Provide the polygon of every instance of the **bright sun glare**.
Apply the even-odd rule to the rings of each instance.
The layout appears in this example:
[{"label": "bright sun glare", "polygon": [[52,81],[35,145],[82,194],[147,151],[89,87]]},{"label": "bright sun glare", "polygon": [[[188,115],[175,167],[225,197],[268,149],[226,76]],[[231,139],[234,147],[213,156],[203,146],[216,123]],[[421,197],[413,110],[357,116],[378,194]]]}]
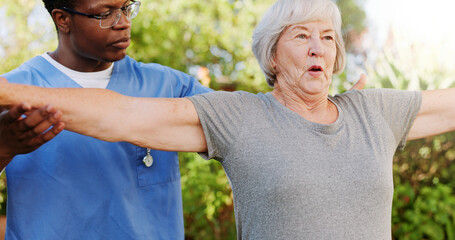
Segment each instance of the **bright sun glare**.
[{"label": "bright sun glare", "polygon": [[378,40],[376,44],[383,44],[386,40],[391,28],[393,33],[397,49],[413,51],[413,57],[418,56],[413,62],[418,62],[416,67],[444,69],[455,72],[455,21],[454,17],[455,1],[451,0],[367,0],[366,5],[367,17],[372,24],[371,29],[372,35]]}]

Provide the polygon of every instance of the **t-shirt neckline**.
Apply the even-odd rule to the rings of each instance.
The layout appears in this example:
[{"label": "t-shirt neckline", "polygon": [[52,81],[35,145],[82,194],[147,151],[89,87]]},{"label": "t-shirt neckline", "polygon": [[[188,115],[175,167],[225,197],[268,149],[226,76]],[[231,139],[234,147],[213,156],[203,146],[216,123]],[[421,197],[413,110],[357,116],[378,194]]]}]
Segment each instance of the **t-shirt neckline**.
[{"label": "t-shirt neckline", "polygon": [[323,124],[310,121],[288,108],[282,104],[275,98],[271,92],[269,92],[264,95],[273,103],[273,104],[283,111],[287,113],[294,118],[299,120],[306,125],[318,131],[325,133],[332,133],[336,131],[340,128],[339,127],[343,121],[344,115],[342,108],[338,105],[333,96],[329,95],[328,96],[328,100],[333,103],[336,107],[338,111],[338,116],[335,122],[334,122],[330,124]]}]

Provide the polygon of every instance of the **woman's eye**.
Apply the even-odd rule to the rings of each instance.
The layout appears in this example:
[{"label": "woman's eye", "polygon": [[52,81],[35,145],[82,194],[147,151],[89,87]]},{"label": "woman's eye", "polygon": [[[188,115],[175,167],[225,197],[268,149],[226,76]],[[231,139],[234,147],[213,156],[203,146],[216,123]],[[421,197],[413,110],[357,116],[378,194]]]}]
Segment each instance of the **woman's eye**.
[{"label": "woman's eye", "polygon": [[297,38],[306,39],[309,37],[305,34],[301,34],[297,36]]},{"label": "woman's eye", "polygon": [[333,37],[331,36],[324,36],[323,39],[326,40],[332,41],[333,39]]}]

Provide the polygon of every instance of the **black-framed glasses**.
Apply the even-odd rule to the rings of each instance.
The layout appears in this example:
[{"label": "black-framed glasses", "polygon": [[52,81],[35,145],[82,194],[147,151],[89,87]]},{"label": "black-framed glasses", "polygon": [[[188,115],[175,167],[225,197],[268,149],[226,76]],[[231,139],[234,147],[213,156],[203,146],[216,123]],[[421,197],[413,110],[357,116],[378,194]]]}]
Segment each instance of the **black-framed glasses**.
[{"label": "black-framed glasses", "polygon": [[70,13],[75,14],[81,15],[90,18],[98,19],[100,22],[100,27],[103,28],[110,28],[116,25],[119,21],[121,17],[122,13],[126,16],[129,21],[138,15],[139,10],[141,3],[142,2],[136,1],[135,2],[120,8],[114,9],[104,12],[99,15],[93,15],[80,12],[79,12],[75,10],[64,7],[60,9]]}]

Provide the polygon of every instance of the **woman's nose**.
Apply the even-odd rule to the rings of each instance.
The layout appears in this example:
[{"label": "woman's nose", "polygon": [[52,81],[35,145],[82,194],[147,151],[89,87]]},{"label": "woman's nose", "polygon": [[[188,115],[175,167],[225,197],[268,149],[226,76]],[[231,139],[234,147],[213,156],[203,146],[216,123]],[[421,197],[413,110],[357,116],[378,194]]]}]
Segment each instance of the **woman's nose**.
[{"label": "woman's nose", "polygon": [[310,46],[309,52],[309,56],[322,56],[324,53],[324,51],[323,47],[322,42],[319,38],[315,39],[316,38],[311,38],[310,41],[311,41]]}]

